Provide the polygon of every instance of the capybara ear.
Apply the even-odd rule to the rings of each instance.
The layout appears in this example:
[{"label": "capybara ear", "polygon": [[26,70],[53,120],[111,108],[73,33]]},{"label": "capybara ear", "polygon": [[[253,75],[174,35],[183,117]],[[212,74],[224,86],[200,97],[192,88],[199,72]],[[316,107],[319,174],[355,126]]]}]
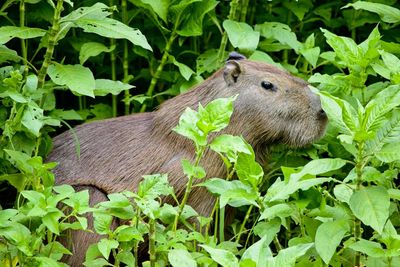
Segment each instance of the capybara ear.
[{"label": "capybara ear", "polygon": [[230,60],[239,60],[248,59],[245,56],[235,51],[234,51],[230,53],[229,54],[227,61]]},{"label": "capybara ear", "polygon": [[224,79],[228,86],[233,84],[237,82],[238,78],[240,75],[242,71],[241,72],[241,67],[239,62],[235,60],[228,60],[225,65],[224,70]]}]

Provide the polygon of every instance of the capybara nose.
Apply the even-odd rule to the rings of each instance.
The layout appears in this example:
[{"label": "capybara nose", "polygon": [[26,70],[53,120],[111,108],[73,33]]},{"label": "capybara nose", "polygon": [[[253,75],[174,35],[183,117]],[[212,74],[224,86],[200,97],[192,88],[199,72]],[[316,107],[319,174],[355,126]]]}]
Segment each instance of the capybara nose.
[{"label": "capybara nose", "polygon": [[324,120],[322,119],[327,119],[327,115],[323,109],[319,109],[321,110],[319,111],[317,116],[318,116],[319,119]]}]

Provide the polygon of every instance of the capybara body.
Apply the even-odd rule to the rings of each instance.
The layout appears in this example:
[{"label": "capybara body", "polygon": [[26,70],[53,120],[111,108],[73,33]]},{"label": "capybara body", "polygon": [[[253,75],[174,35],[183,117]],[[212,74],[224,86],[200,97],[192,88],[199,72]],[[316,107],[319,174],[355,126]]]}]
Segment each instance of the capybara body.
[{"label": "capybara body", "polygon": [[[54,149],[49,157],[49,161],[56,161],[60,163],[55,170],[57,184],[69,184],[75,186],[86,186],[98,191],[91,199],[91,203],[103,202],[105,194],[127,190],[135,190],[143,174],[168,173],[170,183],[174,188],[178,198],[183,196],[187,180],[183,174],[180,163],[183,158],[194,160],[194,146],[192,142],[172,131],[186,107],[197,108],[199,102],[204,105],[217,98],[228,97],[239,94],[234,103],[234,111],[229,125],[223,132],[235,135],[242,135],[253,147],[258,158],[262,159],[266,147],[276,143],[284,143],[294,147],[304,146],[319,138],[323,134],[327,121],[326,114],[322,111],[319,98],[311,92],[306,82],[287,73],[271,65],[248,60],[237,54],[231,54],[224,67],[192,90],[164,102],[157,111],[130,115],[84,124],[75,128],[81,149],[79,158],[76,153],[74,137],[69,130],[54,138]],[[211,212],[215,199],[202,187],[195,187],[191,193],[188,202],[199,214],[207,216]],[[225,177],[225,167],[217,154],[207,150],[205,156],[200,163],[207,172],[207,177]],[[93,238],[82,235],[73,237],[79,239],[80,247],[74,249],[71,265],[78,266],[84,258],[85,248],[82,244],[94,242]]]}]

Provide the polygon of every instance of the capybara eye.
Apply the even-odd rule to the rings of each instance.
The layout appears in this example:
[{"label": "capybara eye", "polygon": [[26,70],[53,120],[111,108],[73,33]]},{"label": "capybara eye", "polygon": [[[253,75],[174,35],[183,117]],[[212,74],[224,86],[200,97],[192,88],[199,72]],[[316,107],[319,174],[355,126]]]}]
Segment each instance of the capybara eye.
[{"label": "capybara eye", "polygon": [[264,89],[269,90],[276,91],[276,87],[270,82],[266,81],[262,81],[261,84],[261,85]]}]

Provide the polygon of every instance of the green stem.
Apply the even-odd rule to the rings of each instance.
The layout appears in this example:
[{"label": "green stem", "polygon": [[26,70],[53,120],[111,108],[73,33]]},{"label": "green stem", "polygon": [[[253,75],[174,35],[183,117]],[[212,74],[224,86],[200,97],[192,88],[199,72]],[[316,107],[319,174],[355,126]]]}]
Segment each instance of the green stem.
[{"label": "green stem", "polygon": [[[22,39],[21,40],[21,44],[22,56],[24,60],[24,78],[25,76],[25,79],[28,74],[28,68],[27,61],[28,61],[27,57],[27,53],[26,40]],[[21,0],[20,3],[19,12],[20,10],[20,27],[24,27],[25,25],[25,0]]]},{"label": "green stem", "polygon": [[[364,147],[364,142],[361,142],[358,147],[358,152],[356,164],[355,169],[356,167],[356,190],[360,190],[361,189],[362,181],[362,173],[364,165],[364,159],[363,155]],[[356,241],[359,241],[361,238],[361,221],[355,217],[354,218],[354,236]],[[354,265],[357,266],[361,266],[361,252],[357,251],[355,253],[354,261]]]},{"label": "green stem", "polygon": [[248,8],[249,0],[242,0],[241,9],[240,20],[241,22],[245,22],[246,21],[246,17]]},{"label": "green stem", "polygon": [[219,238],[219,242],[221,242],[225,241],[224,231],[225,221],[225,207],[223,207],[219,209]]},{"label": "green stem", "polygon": [[[223,63],[225,59],[225,51],[228,39],[227,33],[226,30],[223,34],[221,41],[220,46],[218,53],[218,59],[220,63]],[[240,0],[232,0],[230,4],[230,11],[228,16],[228,20],[235,20],[236,12],[239,1]]]},{"label": "green stem", "polygon": [[[179,219],[187,202],[188,198],[192,188],[193,183],[193,179],[194,177],[190,175],[189,177],[188,175],[188,180],[185,191],[182,201],[179,206],[178,213],[175,217],[174,223],[173,227],[175,233],[176,232]],[[201,147],[198,152],[196,158],[194,166],[197,167],[202,157],[205,150],[205,147]]]},{"label": "green stem", "polygon": [[[156,71],[153,76],[148,89],[146,95],[150,97],[152,96],[156,85],[164,68],[164,67],[167,62],[169,54],[170,51],[173,43],[177,36],[176,32],[174,31],[173,31],[170,36],[166,44],[163,55],[161,61],[156,70]],[[143,104],[141,108],[140,112],[144,112],[146,109],[147,105]]]},{"label": "green stem", "polygon": [[[49,32],[48,39],[48,44],[44,58],[44,60],[38,74],[38,87],[39,89],[43,88],[45,81],[46,74],[51,61],[56,43],[56,37],[59,30],[60,25],[59,24],[60,19],[62,10],[63,10],[63,0],[57,0],[57,4],[54,13],[52,26]],[[46,94],[43,94],[43,95],[40,102],[40,106],[42,107],[46,99]]]},{"label": "green stem", "polygon": [[155,251],[155,220],[150,219],[149,224],[149,247],[150,265],[151,267],[155,267],[156,258]]},{"label": "green stem", "polygon": [[[129,66],[128,56],[129,56],[128,48],[128,44],[127,40],[124,40],[123,43],[124,47],[123,60],[123,68],[124,82],[127,83],[129,82],[129,74],[128,70]],[[124,112],[127,116],[130,112],[130,93],[128,88],[124,93],[124,104],[125,108]],[[126,0],[122,0],[121,4],[122,10],[122,21],[124,24],[128,24],[127,7],[127,2]]]},{"label": "green stem", "polygon": [[250,216],[253,206],[251,205],[248,209],[247,211],[244,219],[239,230],[239,232],[236,238],[236,243],[239,244],[241,236],[242,235],[244,231],[243,231],[248,220]]},{"label": "green stem", "polygon": [[[115,49],[110,53],[111,69],[111,78],[114,82],[116,79],[116,54]],[[115,117],[117,116],[117,97],[116,95],[112,95],[112,116]],[[115,39],[110,39],[110,45],[111,47],[115,45],[116,43]],[[114,1],[112,0],[110,0],[110,6],[112,6],[114,5]],[[111,17],[113,17],[112,14]]]}]

